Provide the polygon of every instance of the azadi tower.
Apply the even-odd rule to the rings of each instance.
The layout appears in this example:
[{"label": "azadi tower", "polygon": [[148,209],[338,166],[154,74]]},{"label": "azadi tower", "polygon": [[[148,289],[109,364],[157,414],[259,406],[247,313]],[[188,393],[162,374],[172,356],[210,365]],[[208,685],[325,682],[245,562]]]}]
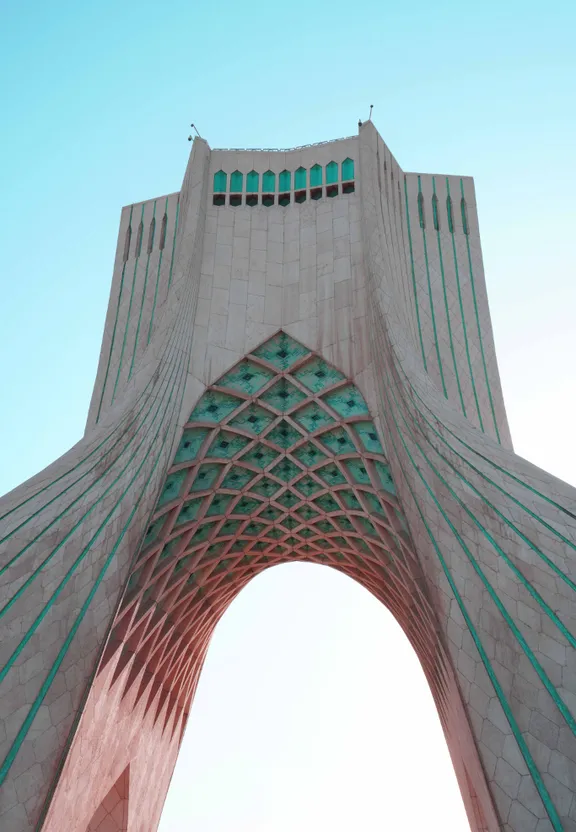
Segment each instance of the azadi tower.
[{"label": "azadi tower", "polygon": [[392,611],[420,659],[435,700],[473,832],[575,832],[576,821],[576,490],[514,454],[504,408],[486,295],[473,181],[470,177],[404,173],[369,121],[351,138],[288,150],[211,150],[203,139],[195,139],[180,191],[123,208],[100,360],[85,435],[69,452],[0,501],[1,637],[0,686],[0,829],[4,832],[153,832],[157,825],[212,633],[230,602],[255,575],[277,564],[298,560],[329,565],[359,582]]}]

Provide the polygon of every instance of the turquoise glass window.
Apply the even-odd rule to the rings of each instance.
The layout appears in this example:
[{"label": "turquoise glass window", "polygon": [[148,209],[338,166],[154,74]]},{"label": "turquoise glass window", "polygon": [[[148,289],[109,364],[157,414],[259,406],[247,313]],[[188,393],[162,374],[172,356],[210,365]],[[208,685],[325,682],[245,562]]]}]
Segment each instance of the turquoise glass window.
[{"label": "turquoise glass window", "polygon": [[214,174],[214,180],[213,189],[215,193],[222,193],[226,192],[227,186],[227,175],[224,171],[220,170]]},{"label": "turquoise glass window", "polygon": [[354,179],[354,162],[351,158],[346,158],[342,163],[342,180],[345,181]]},{"label": "turquoise glass window", "polygon": [[240,171],[235,171],[231,174],[230,181],[230,193],[241,193],[243,189],[243,175]]},{"label": "turquoise glass window", "polygon": [[271,193],[275,192],[276,188],[276,178],[274,173],[269,170],[264,173],[262,179],[262,189],[264,193]]},{"label": "turquoise glass window", "polygon": [[467,212],[467,206],[464,197],[462,197],[461,202],[461,208],[462,222],[464,234],[469,235],[469,228]]},{"label": "turquoise glass window", "polygon": [[279,175],[279,188],[280,192],[283,192],[291,190],[291,172],[284,169]]},{"label": "turquoise glass window", "polygon": [[447,216],[448,222],[448,226],[450,233],[454,233],[453,203],[450,196],[448,196],[446,202]]},{"label": "turquoise glass window", "polygon": [[311,168],[310,173],[310,186],[313,187],[322,185],[322,167],[317,164]]},{"label": "turquoise glass window", "polygon": [[432,198],[432,202],[433,222],[435,230],[439,230],[440,229],[438,209],[438,199],[435,193]]},{"label": "turquoise glass window", "polygon": [[304,167],[300,167],[295,171],[294,184],[296,190],[307,188],[306,187],[306,171]]},{"label": "turquoise glass window", "polygon": [[332,184],[338,182],[338,166],[336,162],[332,161],[326,166],[326,184]]},{"label": "turquoise glass window", "polygon": [[257,193],[259,189],[259,174],[255,171],[251,171],[247,174],[246,181],[246,193]]},{"label": "turquoise glass window", "polygon": [[424,229],[425,227],[425,220],[424,201],[423,194],[420,192],[418,195],[418,209],[419,223],[421,228]]}]

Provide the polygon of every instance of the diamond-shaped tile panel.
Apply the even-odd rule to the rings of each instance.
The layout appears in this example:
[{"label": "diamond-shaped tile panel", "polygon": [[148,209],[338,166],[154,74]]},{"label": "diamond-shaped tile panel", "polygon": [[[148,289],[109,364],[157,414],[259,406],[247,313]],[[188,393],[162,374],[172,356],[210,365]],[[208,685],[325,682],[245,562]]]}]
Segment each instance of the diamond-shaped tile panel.
[{"label": "diamond-shaped tile panel", "polygon": [[335,454],[355,453],[356,449],[353,442],[345,428],[339,427],[333,430],[323,433],[319,438],[321,442]]},{"label": "diamond-shaped tile panel", "polygon": [[198,421],[219,422],[236,409],[242,402],[242,400],[227,394],[216,391],[209,390],[202,396],[191,415],[189,419],[190,422]]},{"label": "diamond-shaped tile panel", "polygon": [[267,361],[279,370],[284,371],[288,370],[293,364],[309,352],[305,347],[292,339],[285,332],[280,332],[258,348],[252,354]]},{"label": "diamond-shaped tile panel", "polygon": [[143,546],[147,546],[154,542],[157,538],[163,526],[167,516],[166,514],[165,514],[155,520],[148,528],[144,539]]},{"label": "diamond-shaped tile panel", "polygon": [[359,501],[353,492],[354,491],[342,490],[339,492],[339,496],[342,500],[347,508],[353,510],[362,510],[362,507]]},{"label": "diamond-shaped tile panel", "polygon": [[339,371],[329,365],[319,357],[314,357],[303,366],[299,368],[295,371],[294,376],[305,386],[314,393],[319,393],[327,387],[341,381],[345,378]]},{"label": "diamond-shaped tile panel", "polygon": [[383,488],[388,492],[395,495],[396,491],[389,466],[379,461],[375,461],[375,465],[378,476]]},{"label": "diamond-shaped tile panel", "polygon": [[234,506],[233,513],[242,515],[249,516],[263,504],[260,501],[252,497],[242,496]]},{"label": "diamond-shaped tile panel", "polygon": [[239,528],[243,521],[237,519],[233,520],[229,519],[223,523],[218,532],[218,536],[228,536],[236,534]]},{"label": "diamond-shaped tile panel", "polygon": [[318,511],[314,509],[311,505],[307,504],[308,505],[303,506],[296,510],[296,514],[301,518],[303,522],[310,522],[311,520],[319,515]]},{"label": "diamond-shaped tile panel", "polygon": [[255,476],[254,472],[235,464],[223,479],[221,488],[226,489],[242,490]]},{"label": "diamond-shaped tile panel", "polygon": [[195,519],[203,502],[203,498],[197,498],[185,502],[178,515],[175,526],[179,526],[185,523],[187,523]]},{"label": "diamond-shaped tile panel", "polygon": [[258,444],[244,455],[241,461],[262,469],[265,468],[279,456],[279,452],[265,445]]},{"label": "diamond-shaped tile panel", "polygon": [[266,520],[270,522],[274,522],[284,514],[280,510],[270,505],[268,505],[264,510],[259,513],[258,517]]},{"label": "diamond-shaped tile panel", "polygon": [[302,464],[308,467],[311,467],[325,459],[326,459],[326,455],[312,442],[309,442],[292,451],[292,455],[298,459]]},{"label": "diamond-shaped tile panel", "polygon": [[233,495],[222,494],[217,492],[213,498],[207,511],[205,516],[216,516],[225,514],[233,498]]},{"label": "diamond-shaped tile panel", "polygon": [[379,499],[370,491],[362,491],[363,497],[367,504],[371,513],[377,514],[387,519],[386,513]]},{"label": "diamond-shaped tile panel", "polygon": [[203,441],[210,431],[208,428],[192,428],[184,431],[180,444],[174,459],[174,464],[188,461],[196,458]]},{"label": "diamond-shaped tile panel", "polygon": [[348,418],[358,416],[368,415],[368,409],[365,401],[356,387],[352,385],[351,384],[327,394],[322,398],[343,418]]},{"label": "diamond-shaped tile panel", "polygon": [[243,535],[251,537],[256,537],[267,528],[264,524],[253,521],[250,521],[245,527],[242,533]]},{"label": "diamond-shaped tile panel", "polygon": [[302,435],[291,425],[283,419],[266,435],[266,439],[271,441],[281,448],[286,450],[302,438]]},{"label": "diamond-shaped tile panel", "polygon": [[293,462],[289,458],[285,457],[272,469],[270,473],[285,482],[290,482],[297,474],[301,473],[301,469]]},{"label": "diamond-shaped tile panel", "polygon": [[360,458],[352,458],[344,461],[342,464],[349,474],[352,480],[358,483],[368,485],[371,483],[369,475],[364,464]]},{"label": "diamond-shaped tile panel", "polygon": [[256,483],[250,486],[250,490],[255,493],[264,497],[270,498],[282,487],[276,482],[266,477],[263,477]]},{"label": "diamond-shaped tile panel", "polygon": [[239,434],[233,433],[229,431],[220,431],[212,443],[207,453],[207,457],[212,457],[226,459],[230,459],[242,450],[249,443],[249,439]]},{"label": "diamond-shaped tile panel", "polygon": [[319,469],[315,472],[320,478],[330,486],[343,484],[346,483],[346,479],[336,464],[332,463]]},{"label": "diamond-shaped tile panel", "polygon": [[299,390],[285,378],[281,377],[274,385],[263,393],[260,400],[273,407],[277,410],[283,413],[293,409],[298,404],[306,398],[305,394]]},{"label": "diamond-shaped tile panel", "polygon": [[372,422],[359,422],[354,425],[354,428],[366,450],[373,453],[383,454],[383,449],[381,444],[375,427]]},{"label": "diamond-shaped tile panel", "polygon": [[229,426],[258,435],[272,422],[274,417],[272,413],[264,408],[254,404],[250,404],[230,420]]},{"label": "diamond-shaped tile panel", "polygon": [[286,508],[291,508],[299,502],[300,502],[300,498],[291,490],[287,490],[276,499],[276,503],[277,502]]},{"label": "diamond-shaped tile panel", "polygon": [[306,475],[299,480],[294,486],[296,489],[306,496],[312,495],[321,490],[322,486],[314,479],[308,475]]},{"label": "diamond-shaped tile panel", "polygon": [[210,536],[216,525],[217,524],[213,521],[200,525],[188,544],[188,548],[190,548],[205,542]]},{"label": "diamond-shaped tile panel", "polygon": [[218,382],[218,387],[225,387],[251,396],[256,393],[273,377],[274,373],[270,370],[247,360],[243,360],[231,370],[227,373]]},{"label": "diamond-shaped tile panel", "polygon": [[192,492],[205,490],[211,488],[217,480],[223,468],[223,465],[216,463],[210,463],[199,466],[194,480],[191,489]]},{"label": "diamond-shaped tile panel", "polygon": [[331,512],[335,511],[340,510],[340,506],[335,499],[331,494],[327,493],[317,498],[313,501],[316,506],[323,512]]},{"label": "diamond-shaped tile panel", "polygon": [[169,474],[166,479],[163,490],[158,501],[157,507],[159,507],[178,497],[180,493],[182,485],[188,472],[186,468],[185,469]]},{"label": "diamond-shaped tile panel", "polygon": [[334,419],[316,403],[312,402],[297,411],[293,416],[294,420],[308,431],[313,432],[334,423]]},{"label": "diamond-shaped tile panel", "polygon": [[340,515],[336,517],[335,516],[334,520],[342,531],[352,532],[354,531],[354,527],[349,518],[345,515]]},{"label": "diamond-shaped tile panel", "polygon": [[315,529],[322,533],[327,534],[333,533],[336,529],[327,519],[322,519],[315,524]]}]

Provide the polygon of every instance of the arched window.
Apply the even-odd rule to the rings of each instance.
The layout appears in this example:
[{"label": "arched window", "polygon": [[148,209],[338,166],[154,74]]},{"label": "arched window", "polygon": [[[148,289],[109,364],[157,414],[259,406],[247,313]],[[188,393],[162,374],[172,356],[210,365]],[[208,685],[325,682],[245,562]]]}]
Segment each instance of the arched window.
[{"label": "arched window", "polygon": [[274,193],[276,188],[276,178],[274,172],[268,170],[263,174],[262,181],[262,189],[263,193]]},{"label": "arched window", "polygon": [[135,250],[135,254],[136,258],[139,258],[141,253],[143,233],[143,223],[141,220],[138,228],[136,242]]},{"label": "arched window", "polygon": [[306,171],[304,167],[299,167],[295,172],[294,182],[294,186],[296,190],[302,189],[306,189]]},{"label": "arched window", "polygon": [[230,193],[241,193],[243,188],[243,174],[239,171],[235,171],[231,174],[230,181]]},{"label": "arched window", "polygon": [[247,174],[246,181],[246,193],[257,193],[259,189],[259,175],[256,171],[252,170]]},{"label": "arched window", "polygon": [[448,224],[448,228],[450,233],[454,233],[453,205],[451,197],[448,194],[446,201],[447,216]]},{"label": "arched window", "polygon": [[464,197],[462,197],[461,202],[461,208],[462,222],[464,234],[469,235],[469,228],[467,210],[467,205]]},{"label": "arched window", "polygon": [[154,216],[151,220],[149,228],[149,232],[147,250],[147,254],[151,253],[153,249],[155,233],[155,220]]},{"label": "arched window", "polygon": [[282,192],[291,191],[291,173],[287,170],[283,170],[279,175],[279,191]]},{"label": "arched window", "polygon": [[326,165],[326,184],[333,184],[338,182],[338,166],[336,162],[332,161]]},{"label": "arched window", "polygon": [[319,164],[315,164],[310,171],[310,187],[322,186],[322,168]]},{"label": "arched window", "polygon": [[162,250],[165,248],[167,228],[167,215],[168,214],[164,213],[162,221],[161,228],[159,244],[159,249]]},{"label": "arched window", "polygon": [[342,163],[342,180],[345,181],[354,179],[354,161],[350,158],[346,158]]},{"label": "arched window", "polygon": [[214,185],[213,189],[215,193],[225,193],[227,188],[227,175],[224,171],[220,170],[214,174]]},{"label": "arched window", "polygon": [[425,217],[424,204],[424,200],[422,192],[419,192],[418,197],[418,207],[419,223],[421,228],[424,229],[425,227]]},{"label": "arched window", "polygon": [[433,222],[435,230],[440,230],[439,216],[438,207],[438,200],[436,194],[433,194],[432,200]]},{"label": "arched window", "polygon": [[131,235],[131,226],[129,225],[126,231],[124,251],[123,260],[124,264],[129,258],[130,253]]}]

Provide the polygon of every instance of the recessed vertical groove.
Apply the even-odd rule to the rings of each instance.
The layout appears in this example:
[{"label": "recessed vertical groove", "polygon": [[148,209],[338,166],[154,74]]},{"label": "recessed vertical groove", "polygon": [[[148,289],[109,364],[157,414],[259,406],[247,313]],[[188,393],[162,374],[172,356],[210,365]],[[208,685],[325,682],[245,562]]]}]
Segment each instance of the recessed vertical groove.
[{"label": "recessed vertical groove", "polygon": [[419,309],[418,292],[416,283],[411,229],[409,209],[409,203],[407,187],[406,176],[404,176],[404,182],[405,202],[407,229],[409,246],[411,270],[412,282],[416,314],[421,352],[424,368],[427,372],[427,365],[423,341]]},{"label": "recessed vertical groove", "polygon": [[[498,443],[501,443],[490,384],[487,368],[480,321],[475,285],[469,237],[469,233],[465,234],[467,250],[470,278],[475,314],[481,355],[487,389],[495,432]],[[464,199],[463,179],[461,177],[460,184],[462,199]]]}]

